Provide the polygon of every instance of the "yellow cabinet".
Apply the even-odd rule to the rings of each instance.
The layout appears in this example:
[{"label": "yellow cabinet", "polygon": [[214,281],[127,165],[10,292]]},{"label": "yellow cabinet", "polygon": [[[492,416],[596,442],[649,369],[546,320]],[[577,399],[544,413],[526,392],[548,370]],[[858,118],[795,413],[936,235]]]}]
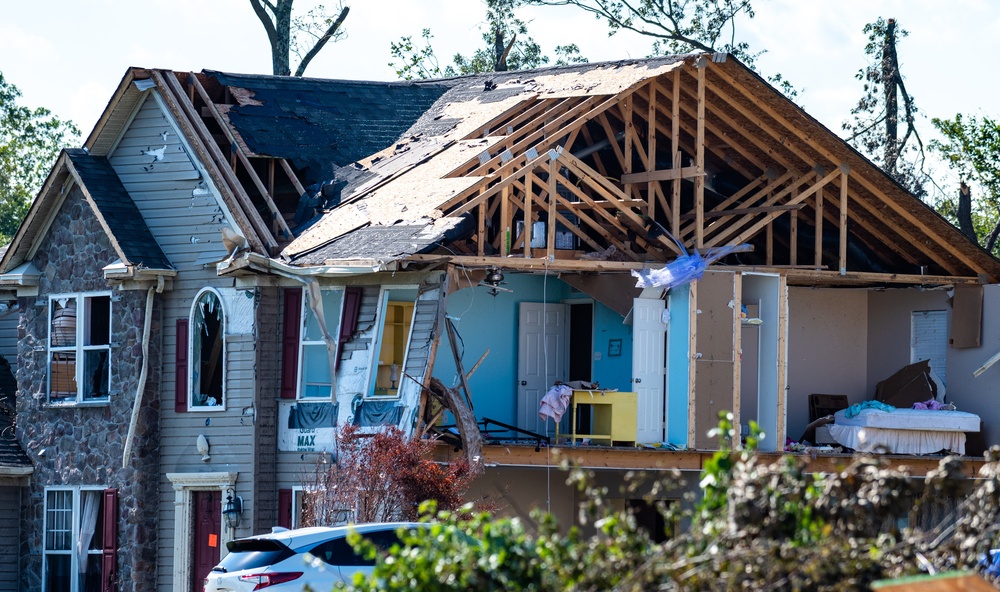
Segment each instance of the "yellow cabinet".
[{"label": "yellow cabinet", "polygon": [[[637,424],[637,396],[635,392],[626,392],[594,390],[574,390],[571,403],[572,410],[571,421],[571,440],[574,445],[577,439],[588,438],[592,440],[607,440],[609,445],[614,442],[625,442],[634,445],[636,440]],[[591,405],[592,433],[577,432],[577,411],[579,405]]]}]

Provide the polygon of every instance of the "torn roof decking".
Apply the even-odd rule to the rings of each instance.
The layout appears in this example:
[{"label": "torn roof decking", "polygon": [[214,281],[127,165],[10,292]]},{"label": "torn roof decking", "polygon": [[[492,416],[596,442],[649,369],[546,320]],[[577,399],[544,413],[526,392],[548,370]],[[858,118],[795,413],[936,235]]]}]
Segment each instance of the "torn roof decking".
[{"label": "torn roof decking", "polygon": [[[422,222],[428,224],[442,215],[440,206],[485,180],[480,176],[451,176],[452,172],[503,140],[500,135],[481,137],[483,127],[494,121],[503,122],[505,114],[516,115],[515,107],[530,105],[543,100],[613,95],[647,78],[668,71],[681,62],[676,57],[641,62],[575,66],[539,71],[523,71],[472,76],[444,81],[453,85],[404,135],[417,137],[417,142],[451,143],[448,147],[420,164],[364,195],[345,198],[346,203],[335,209],[285,248],[283,255],[304,264],[319,262],[310,256],[298,259],[350,231],[371,224],[389,225]],[[484,90],[488,80],[496,87],[490,90]],[[355,188],[348,187],[345,197]]]},{"label": "torn roof decking", "polygon": [[[705,224],[724,242],[737,239],[755,244],[758,252],[741,256],[744,261],[761,266],[768,241],[787,259],[791,252],[787,210],[797,211],[799,266],[814,265],[815,244],[822,244],[822,264],[836,271],[838,247],[844,249],[848,271],[913,275],[925,264],[931,275],[1000,278],[1000,263],[836,136],[734,59],[728,58],[705,66],[704,162],[736,184],[762,179],[750,214],[741,202],[725,203],[728,194],[737,195],[738,185],[714,197],[706,187],[705,211],[720,203],[723,211],[711,213]],[[619,103],[598,113],[581,132],[593,135],[595,143],[626,128],[626,112],[634,117],[637,160],[645,159],[647,112],[656,112],[656,168],[671,143],[673,80],[679,80],[678,145],[688,159],[697,151],[697,55],[625,63],[601,64],[477,76],[441,82],[454,85],[407,133],[423,135],[419,141],[456,141],[446,150],[363,195],[358,192],[285,249],[283,255],[300,264],[319,263],[310,253],[354,229],[374,225],[412,224],[469,210],[461,204],[494,182],[521,172],[500,160],[507,123],[522,124],[519,113],[552,113],[550,120],[588,100],[587,108],[609,97]],[[509,156],[523,159],[526,147],[537,143],[532,136]],[[847,210],[840,211],[841,184],[846,177]],[[822,215],[823,240],[815,238],[816,218]],[[691,204],[687,204],[682,227],[691,228]],[[491,161],[484,167],[474,157],[484,152]],[[666,74],[683,60],[687,61],[677,74]],[[619,230],[635,231],[635,224],[619,226]],[[655,94],[655,109],[649,109],[649,95]],[[821,178],[827,181],[821,190],[815,183]],[[791,200],[798,193],[808,193],[806,198]],[[486,80],[496,85],[492,91],[485,88]],[[692,231],[684,234],[690,244]]]}]

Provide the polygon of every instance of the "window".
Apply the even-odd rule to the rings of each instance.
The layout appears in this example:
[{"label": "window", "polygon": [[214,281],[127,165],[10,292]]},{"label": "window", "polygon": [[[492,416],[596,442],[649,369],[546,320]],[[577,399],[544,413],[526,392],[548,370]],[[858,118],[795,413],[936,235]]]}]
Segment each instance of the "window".
[{"label": "window", "polygon": [[368,394],[375,397],[397,397],[405,366],[406,353],[408,349],[415,302],[417,297],[417,288],[393,288],[382,291],[378,340],[374,349],[379,354],[372,366],[374,370]]},{"label": "window", "polygon": [[218,293],[210,289],[204,289],[197,297],[191,311],[190,332],[191,353],[189,364],[190,388],[189,409],[194,410],[224,410],[225,340],[225,326],[223,306]]},{"label": "window", "polygon": [[946,371],[948,316],[946,310],[934,310],[932,311],[912,311],[911,316],[911,363],[928,360],[932,370],[943,383],[947,384]]},{"label": "window", "polygon": [[319,399],[332,400],[332,373],[336,369],[331,367],[331,358],[320,322],[325,320],[326,333],[334,343],[338,341],[344,294],[343,289],[325,289],[320,291],[322,303],[321,307],[322,318],[318,318],[309,303],[308,290],[303,290],[302,319],[302,329],[300,342],[299,399]]},{"label": "window", "polygon": [[[112,539],[105,545],[105,536],[110,532],[105,522],[107,494],[110,490],[79,488],[46,489],[44,538],[43,589],[47,592],[101,592],[104,563],[102,557],[107,547],[114,547],[115,543]],[[108,513],[110,521],[115,519],[113,511]]]},{"label": "window", "polygon": [[49,303],[49,403],[76,403],[108,400],[110,390],[111,308],[111,294],[74,294],[51,296]]}]

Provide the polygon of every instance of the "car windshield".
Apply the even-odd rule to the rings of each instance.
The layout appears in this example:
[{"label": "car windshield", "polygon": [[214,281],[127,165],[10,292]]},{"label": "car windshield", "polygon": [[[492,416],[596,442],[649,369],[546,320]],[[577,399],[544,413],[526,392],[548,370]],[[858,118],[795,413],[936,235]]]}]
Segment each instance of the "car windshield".
[{"label": "car windshield", "polygon": [[296,553],[278,541],[267,539],[250,539],[233,541],[228,544],[229,553],[212,571],[230,572],[262,568],[280,562]]}]

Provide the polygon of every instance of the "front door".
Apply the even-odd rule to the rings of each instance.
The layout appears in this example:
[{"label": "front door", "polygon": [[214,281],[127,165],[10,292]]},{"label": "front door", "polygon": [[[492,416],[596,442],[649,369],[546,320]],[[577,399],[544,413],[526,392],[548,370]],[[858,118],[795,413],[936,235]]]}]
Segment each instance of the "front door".
[{"label": "front door", "polygon": [[556,380],[568,381],[568,336],[569,324],[568,320],[569,306],[564,304],[550,304],[522,302],[519,309],[518,386],[517,426],[539,434],[554,433],[554,424],[540,419],[538,413],[540,400]]},{"label": "front door", "polygon": [[204,580],[214,566],[220,562],[221,526],[221,491],[193,491],[194,521],[194,534],[192,576],[191,588],[192,592],[197,592],[202,590],[204,586]]},{"label": "front door", "polygon": [[637,394],[637,442],[662,442],[665,422],[664,409],[665,379],[665,336],[666,326],[661,318],[666,306],[662,299],[636,298],[633,304],[633,362],[632,373],[633,389]]}]

